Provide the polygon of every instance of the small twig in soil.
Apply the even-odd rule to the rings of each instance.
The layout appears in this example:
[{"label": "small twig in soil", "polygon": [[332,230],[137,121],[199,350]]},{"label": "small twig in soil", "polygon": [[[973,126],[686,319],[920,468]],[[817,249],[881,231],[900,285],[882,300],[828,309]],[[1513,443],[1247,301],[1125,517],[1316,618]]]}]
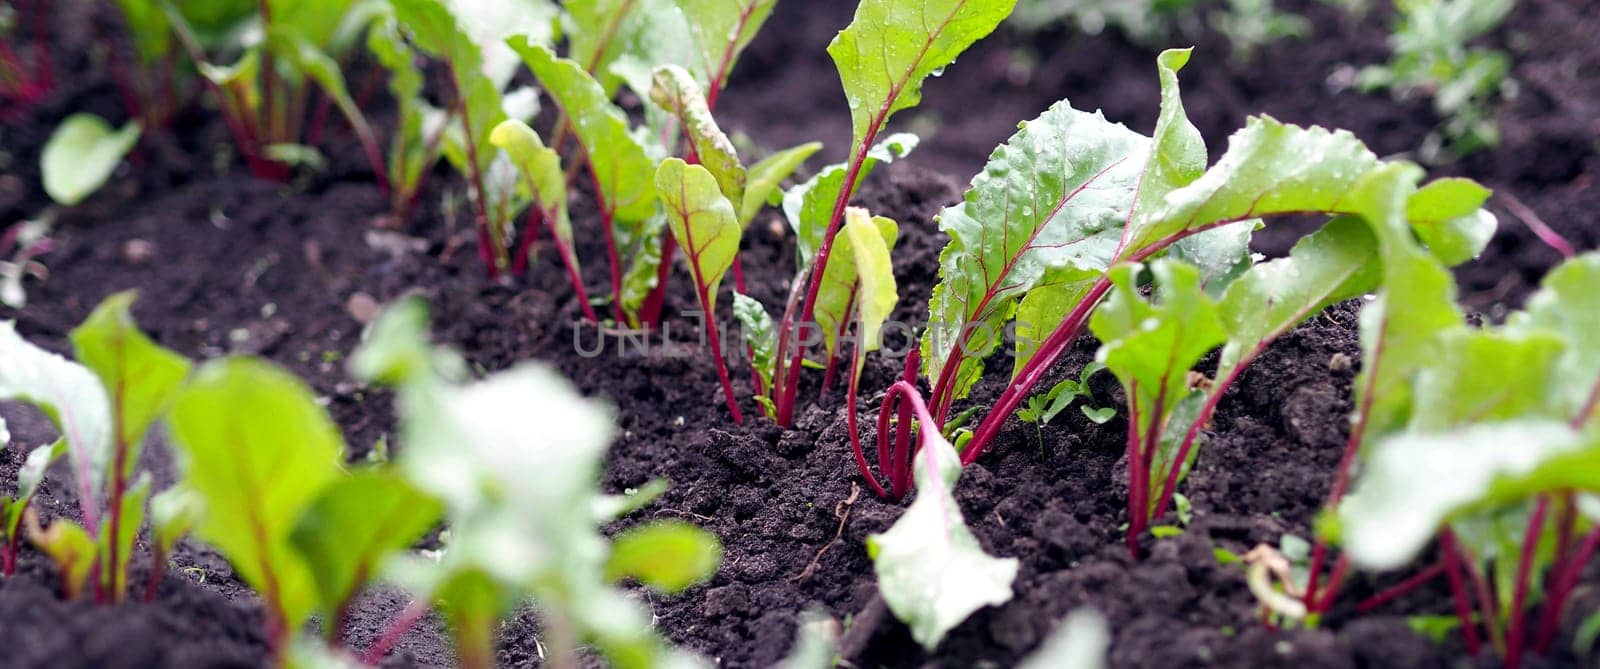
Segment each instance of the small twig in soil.
[{"label": "small twig in soil", "polygon": [[829,550],[840,541],[853,505],[859,499],[860,489],[856,483],[852,482],[850,495],[836,504],[834,510],[834,515],[839,520],[835,535],[826,544],[822,546],[803,570],[791,580],[798,583],[806,581],[816,572],[822,559]]}]

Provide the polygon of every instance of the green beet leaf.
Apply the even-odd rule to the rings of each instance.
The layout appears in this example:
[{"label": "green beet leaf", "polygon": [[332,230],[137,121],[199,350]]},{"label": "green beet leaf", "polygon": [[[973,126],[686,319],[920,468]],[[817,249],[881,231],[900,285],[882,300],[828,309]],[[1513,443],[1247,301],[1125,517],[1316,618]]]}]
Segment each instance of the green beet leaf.
[{"label": "green beet leaf", "polygon": [[688,71],[674,65],[655,68],[650,94],[651,99],[676,119],[689,139],[699,163],[714,176],[722,193],[730,203],[743,203],[747,175],[733,144],[716,123],[707,104],[704,92]]},{"label": "green beet leaf", "polygon": [[1038,649],[1019,665],[1019,669],[1101,669],[1105,667],[1111,639],[1110,629],[1103,616],[1093,609],[1079,609],[1069,614],[1057,627]]},{"label": "green beet leaf", "polygon": [[896,229],[893,221],[883,217],[871,217],[865,209],[849,208],[846,212],[846,222],[843,229],[850,244],[850,256],[858,277],[855,298],[858,343],[855,347],[855,374],[859,374],[864,362],[866,353],[879,349],[881,328],[899,301],[890,253]]},{"label": "green beet leaf", "polygon": [[1148,490],[1159,490],[1171,469],[1187,464],[1174,462],[1176,443],[1166,426],[1194,419],[1200,393],[1190,387],[1190,370],[1226,337],[1218,307],[1203,290],[1199,269],[1175,260],[1163,259],[1149,266],[1158,286],[1150,302],[1141,297],[1136,280],[1142,267],[1124,264],[1111,269],[1110,276],[1114,286],[1111,296],[1094,314],[1090,326],[1103,344],[1096,358],[1120,380],[1129,398],[1130,414],[1136,416],[1137,449],[1129,453],[1150,465],[1136,465],[1151,477]]},{"label": "green beet leaf", "polygon": [[1219,301],[1219,312],[1228,337],[1218,364],[1217,379],[1228,379],[1252,361],[1276,338],[1335,303],[1360,296],[1375,288],[1381,278],[1381,266],[1377,258],[1377,242],[1367,225],[1352,217],[1341,217],[1328,222],[1322,229],[1304,238],[1291,249],[1289,256],[1257,264],[1229,286]]},{"label": "green beet leaf", "polygon": [[42,151],[40,167],[44,190],[57,203],[66,206],[76,205],[102,186],[139,139],[141,129],[137,122],[131,121],[120,129],[113,130],[99,117],[85,112],[67,117],[54,131]]},{"label": "green beet leaf", "polygon": [[571,271],[578,272],[580,267],[576,254],[567,198],[567,185],[558,153],[545,145],[533,129],[520,120],[508,119],[495,127],[490,136],[490,142],[505,152],[522,175],[537,204],[546,213],[545,221],[559,242],[559,250]]},{"label": "green beet leaf", "polygon": [[[830,356],[836,353],[839,337],[857,315],[860,300],[867,299],[858,269],[855,237],[843,234],[835,238],[835,253],[826,267],[814,306],[814,322],[821,328],[826,352]],[[898,225],[890,218],[869,216],[865,221],[867,228],[857,227],[872,246],[883,246],[886,254],[896,243],[898,236]],[[873,325],[874,335],[870,340],[857,337],[858,341],[869,342],[875,351],[877,341],[876,330],[887,316],[887,312]],[[892,298],[893,286],[891,269],[887,283],[880,279],[878,285],[888,287]],[[847,223],[856,211],[865,211],[850,207],[846,211]],[[867,253],[876,255],[874,249],[867,249]],[[865,235],[868,228],[873,230],[872,235]]]},{"label": "green beet leaf", "polygon": [[[1043,282],[1058,285],[1088,284],[1104,270],[1113,258],[1140,180],[1150,140],[1096,113],[1087,115],[1060,101],[1038,118],[1021,125],[1020,130],[994,152],[962,201],[939,213],[939,226],[951,239],[940,256],[940,281],[930,297],[928,330],[922,340],[924,372],[932,382],[953,373],[954,400],[963,397],[982,374],[984,357],[993,352],[1020,299]],[[1030,324],[1046,334],[1071,309],[1070,296],[1051,305],[1062,310],[1053,318],[1043,309]],[[944,370],[954,354],[960,357],[958,370]]]},{"label": "green beet leaf", "polygon": [[149,514],[154,551],[158,556],[170,555],[180,540],[191,531],[204,515],[204,502],[194,490],[180,484],[166,489],[150,498]]},{"label": "green beet leaf", "polygon": [[777,0],[676,0],[686,19],[695,43],[695,68],[701,79],[714,89],[720,89],[725,83],[739,56],[753,39],[773,10]]},{"label": "green beet leaf", "polygon": [[1518,418],[1547,417],[1557,419],[1566,417],[1554,408],[1551,399],[1556,390],[1551,383],[1564,344],[1561,339],[1548,333],[1536,332],[1521,336],[1492,331],[1461,328],[1437,334],[1435,357],[1416,373],[1413,383],[1413,404],[1407,429],[1416,433],[1438,433],[1475,423],[1494,422]]},{"label": "green beet leaf", "polygon": [[[847,173],[847,164],[831,164],[805,182],[795,185],[785,192],[782,202],[782,209],[797,237],[797,261],[800,267],[808,267],[815,257],[829,224],[832,213]],[[870,148],[851,189],[852,193],[879,163],[887,164],[906,157],[917,147],[919,140],[916,135],[909,133],[896,133],[885,138]]]},{"label": "green beet leaf", "polygon": [[114,463],[109,462],[102,468],[103,476],[127,478],[132,475],[138,461],[146,433],[154,420],[166,410],[190,371],[191,363],[187,358],[157,344],[139,330],[129,310],[137,296],[135,292],[126,291],[109,296],[70,335],[78,360],[98,376],[102,386],[108,390],[119,433],[113,434],[115,452],[111,456],[122,462],[122,472],[113,472]]},{"label": "green beet leaf", "polygon": [[654,165],[643,146],[629,130],[626,116],[611,100],[599,83],[574,61],[558,57],[546,47],[533,44],[524,39],[512,38],[509,43],[533,72],[547,92],[572,120],[576,133],[587,154],[596,182],[603,209],[619,221],[636,222],[648,218],[654,210],[655,192],[651,182]]},{"label": "green beet leaf", "polygon": [[113,423],[109,398],[99,380],[89,368],[34,346],[15,333],[15,322],[3,321],[0,325],[0,399],[22,401],[39,407],[52,421],[60,433],[73,462],[77,492],[90,508],[98,498],[105,471],[109,471],[112,461]]},{"label": "green beet leaf", "polygon": [[377,574],[385,559],[409,546],[438,520],[442,511],[440,503],[418,491],[397,474],[386,469],[367,469],[339,479],[327,487],[299,518],[289,538],[309,566],[320,598],[322,612],[331,617],[340,616],[367,581]]},{"label": "green beet leaf", "polygon": [[301,516],[339,475],[343,453],[341,435],[305,385],[290,374],[261,360],[245,358],[227,358],[205,363],[175,401],[170,418],[173,439],[183,460],[184,483],[204,500],[205,514],[198,528],[200,536],[227,556],[242,578],[261,594],[280,630],[296,630],[317,605],[317,592],[310,567],[290,543],[290,535]]},{"label": "green beet leaf", "polygon": [[[1549,381],[1564,413],[1582,424],[1592,424],[1600,419],[1600,406],[1593,398],[1600,393],[1600,289],[1600,252],[1591,252],[1570,259],[1549,272],[1542,281],[1540,290],[1528,299],[1525,310],[1508,318],[1507,330],[1519,333],[1542,331],[1560,335],[1567,344]],[[1586,406],[1590,414],[1579,416]]]},{"label": "green beet leaf", "polygon": [[721,192],[717,180],[709,170],[700,165],[690,165],[677,158],[667,158],[656,170],[655,184],[668,215],[669,230],[685,253],[698,290],[697,295],[702,309],[709,319],[715,312],[716,298],[721,279],[732,265],[738,252],[742,231],[730,202]]},{"label": "green beet leaf", "polygon": [[29,540],[54,563],[62,581],[64,598],[69,600],[76,599],[86,588],[96,560],[96,543],[89,533],[75,523],[65,519],[55,519],[47,529],[39,526],[36,515],[29,514]]},{"label": "green beet leaf", "polygon": [[1356,566],[1373,569],[1390,569],[1402,566],[1420,552],[1443,524],[1462,516],[1501,507],[1550,491],[1571,490],[1591,492],[1600,490],[1600,444],[1593,435],[1580,435],[1560,420],[1529,418],[1509,421],[1472,424],[1453,431],[1434,434],[1405,433],[1374,442],[1361,479],[1338,511],[1344,548]]},{"label": "green beet leaf", "polygon": [[65,439],[59,439],[52,444],[38,447],[30,451],[17,473],[17,489],[14,497],[0,496],[0,538],[5,544],[5,550],[15,557],[14,551],[21,537],[22,523],[26,511],[44,478],[47,468],[66,453],[67,447]]},{"label": "green beet leaf", "polygon": [[827,47],[838,70],[852,116],[853,146],[859,146],[879,132],[892,114],[920,103],[923,80],[938,73],[974,42],[990,34],[1011,12],[1017,0],[865,0],[858,5],[853,20]]},{"label": "green beet leaf", "polygon": [[960,458],[953,447],[935,432],[928,431],[914,461],[917,497],[889,530],[867,537],[867,552],[872,559],[882,595],[889,609],[910,628],[913,638],[930,653],[940,642],[946,633],[980,608],[1003,603],[1012,598],[1012,586],[1019,564],[1014,558],[993,558],[985,553],[965,523],[952,492],[961,472]]},{"label": "green beet leaf", "polygon": [[749,168],[743,200],[739,206],[739,219],[742,226],[748,226],[764,206],[778,194],[781,183],[792,175],[810,156],[822,148],[821,142],[808,142],[770,155]]},{"label": "green beet leaf", "polygon": [[721,558],[720,542],[714,534],[690,524],[676,521],[658,521],[624,530],[614,538],[605,566],[606,579],[614,581],[630,577],[664,594],[675,594],[707,579],[715,572]]},{"label": "green beet leaf", "polygon": [[[757,300],[741,293],[734,292],[733,315],[740,325],[741,338],[749,349],[752,366],[760,376],[763,387],[757,394],[758,400],[765,396],[765,388],[771,387],[776,361],[776,325],[762,304]],[[765,407],[770,415],[770,407],[764,404]]]}]

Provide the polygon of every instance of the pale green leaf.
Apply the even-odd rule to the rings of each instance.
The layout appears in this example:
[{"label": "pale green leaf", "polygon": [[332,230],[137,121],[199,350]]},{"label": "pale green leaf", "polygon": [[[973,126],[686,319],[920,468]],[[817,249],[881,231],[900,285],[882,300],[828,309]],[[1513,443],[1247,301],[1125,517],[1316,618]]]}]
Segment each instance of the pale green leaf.
[{"label": "pale green leaf", "polygon": [[834,38],[827,49],[840,74],[854,128],[852,144],[858,147],[882,130],[891,114],[919,103],[924,79],[939,73],[970,45],[989,34],[1012,10],[1017,0],[863,0],[857,7],[852,22]]},{"label": "pale green leaf", "polygon": [[675,117],[688,138],[699,163],[714,176],[721,192],[730,203],[743,203],[747,175],[733,144],[718,126],[707,105],[705,96],[700,86],[686,70],[673,64],[655,68],[650,95],[652,100]]},{"label": "pale green leaf", "polygon": [[34,346],[17,334],[14,321],[2,321],[0,325],[0,399],[23,401],[38,407],[50,418],[66,442],[77,476],[78,494],[99,500],[99,491],[112,462],[113,422],[110,402],[106,390],[89,368]]},{"label": "pale green leaf", "polygon": [[206,511],[198,529],[201,538],[220,549],[247,583],[260,592],[289,628],[297,628],[316,606],[317,596],[310,569],[288,540],[299,517],[339,474],[344,450],[339,432],[305,385],[288,373],[265,362],[247,358],[227,358],[205,363],[175,401],[170,418],[173,439],[183,462],[184,484],[202,496]]},{"label": "pale green leaf", "polygon": [[[797,260],[800,267],[806,267],[813,261],[828,227],[847,172],[847,166],[841,163],[828,166],[805,182],[794,186],[784,193],[782,209],[797,237]],[[909,155],[917,146],[920,141],[916,135],[909,133],[896,133],[885,138],[870,149],[851,188],[852,193],[879,163],[887,164]]]},{"label": "pale green leaf", "polygon": [[967,527],[952,492],[961,471],[960,459],[954,448],[935,432],[924,432],[929,437],[915,456],[914,467],[917,494],[914,501],[888,531],[867,537],[868,554],[872,558],[880,590],[889,609],[910,628],[913,638],[930,653],[950,630],[980,608],[1009,601],[1019,562],[1012,558],[999,559],[987,555]]},{"label": "pale green leaf", "polygon": [[170,555],[177,542],[190,532],[203,516],[205,512],[203,499],[193,490],[180,484],[158,493],[151,498],[149,511],[152,536],[158,555]]},{"label": "pale green leaf", "polygon": [[490,135],[490,142],[505,152],[524,178],[538,205],[545,213],[545,223],[560,242],[560,252],[565,256],[564,260],[575,273],[579,269],[567,200],[567,184],[558,153],[545,145],[535,131],[520,120],[508,119],[495,127]]},{"label": "pale green leaf", "polygon": [[1563,346],[1561,339],[1549,333],[1535,332],[1523,336],[1461,328],[1439,333],[1435,355],[1417,372],[1413,384],[1414,402],[1407,431],[1422,433],[1442,432],[1470,424],[1536,417],[1563,418],[1551,401],[1557,389],[1551,384]]},{"label": "pale green leaf", "polygon": [[721,561],[721,544],[714,534],[690,524],[677,521],[658,521],[625,530],[613,538],[610,555],[605,564],[606,579],[614,581],[630,577],[664,594],[675,594],[712,577]]},{"label": "pale green leaf", "polygon": [[36,520],[30,520],[29,539],[39,550],[47,555],[55,565],[63,583],[64,598],[68,600],[76,599],[85,589],[93,570],[97,556],[95,540],[80,526],[69,520],[58,518],[46,529],[38,527]]},{"label": "pale green leaf", "polygon": [[656,186],[666,210],[670,231],[684,252],[697,287],[697,299],[709,319],[715,314],[716,300],[721,279],[732,266],[738,252],[742,231],[730,202],[720,191],[716,178],[704,166],[687,164],[679,158],[670,158],[661,162],[656,172]]},{"label": "pale green leaf", "polygon": [[895,227],[893,221],[882,217],[871,217],[865,209],[847,208],[844,231],[851,243],[851,257],[856,270],[858,286],[855,299],[857,318],[856,370],[858,374],[866,354],[879,348],[881,326],[893,311],[898,301],[897,287],[891,262],[890,251]]},{"label": "pale green leaf", "polygon": [[1408,201],[1406,207],[1406,218],[1411,221],[1419,238],[1435,256],[1448,265],[1453,266],[1477,257],[1489,242],[1497,227],[1495,218],[1481,208],[1492,193],[1488,189],[1470,180],[1461,178],[1444,178],[1432,182],[1417,190]]},{"label": "pale green leaf", "polygon": [[778,0],[677,0],[677,4],[686,18],[696,46],[696,70],[709,85],[719,89],[725,83],[741,52],[748,46],[772,11]]},{"label": "pale green leaf", "polygon": [[112,130],[100,117],[86,113],[79,113],[68,117],[54,131],[42,151],[40,169],[45,191],[57,203],[68,206],[77,204],[103,185],[140,137],[140,125],[132,120],[120,129]]},{"label": "pale green leaf", "polygon": [[1575,257],[1554,268],[1543,279],[1540,290],[1528,298],[1525,310],[1508,318],[1507,329],[1519,333],[1542,331],[1560,335],[1567,344],[1549,382],[1566,414],[1582,423],[1593,423],[1600,414],[1600,409],[1585,418],[1578,418],[1578,413],[1593,394],[1600,391],[1600,288],[1600,252],[1590,252]]},{"label": "pale green leaf", "polygon": [[1106,666],[1111,637],[1109,626],[1103,616],[1093,609],[1079,609],[1069,614],[1040,646],[1019,665],[1019,669],[1102,669]]},{"label": "pale green leaf", "polygon": [[[130,477],[137,465],[146,433],[155,419],[166,410],[189,372],[191,364],[187,358],[156,343],[139,330],[129,311],[137,293],[126,291],[109,296],[69,335],[79,361],[95,373],[104,388],[111,390],[112,411],[121,434],[113,434],[114,448],[121,448],[122,478]],[[113,463],[107,463],[101,476],[116,476]]]},{"label": "pale green leaf", "polygon": [[[857,313],[856,302],[861,298],[854,239],[841,233],[834,241],[833,254],[824,273],[813,308],[813,320],[822,331],[825,350],[830,357],[837,349],[839,335],[845,331]],[[893,220],[883,217],[872,217],[869,222],[885,249],[892,249],[898,239],[898,226]],[[876,348],[875,336],[869,341]],[[879,285],[885,285],[880,279]]]},{"label": "pale green leaf", "polygon": [[1398,434],[1374,444],[1354,491],[1338,508],[1345,550],[1357,566],[1373,569],[1391,569],[1404,565],[1423,549],[1443,523],[1462,515],[1509,504],[1548,491],[1567,489],[1592,492],[1600,489],[1600,445],[1593,436],[1583,437],[1559,420],[1524,419],[1504,422],[1475,424],[1442,434]]},{"label": "pale green leaf", "polygon": [[747,226],[778,190],[782,181],[788,178],[813,154],[822,148],[821,142],[809,142],[772,154],[749,168],[743,200],[739,207],[739,219],[742,226]]},{"label": "pale green leaf", "polygon": [[368,469],[340,479],[329,485],[298,519],[290,536],[292,544],[309,566],[320,597],[322,613],[331,617],[340,613],[389,556],[408,547],[439,519],[442,509],[439,502],[421,493],[392,471],[381,469]]},{"label": "pale green leaf", "polygon": [[0,496],[0,502],[4,502],[3,512],[0,516],[0,538],[8,542],[15,541],[21,530],[24,513],[35,495],[50,465],[66,453],[67,447],[65,439],[59,439],[52,444],[40,446],[30,451],[16,475],[17,480],[15,497]]},{"label": "pale green leaf", "polygon": [[622,111],[612,103],[598,82],[573,61],[556,56],[547,48],[514,37],[509,43],[524,60],[547,91],[572,120],[577,135],[587,154],[604,208],[619,221],[643,221],[654,212],[655,191],[651,179],[654,166],[644,148],[628,130],[628,122]]}]

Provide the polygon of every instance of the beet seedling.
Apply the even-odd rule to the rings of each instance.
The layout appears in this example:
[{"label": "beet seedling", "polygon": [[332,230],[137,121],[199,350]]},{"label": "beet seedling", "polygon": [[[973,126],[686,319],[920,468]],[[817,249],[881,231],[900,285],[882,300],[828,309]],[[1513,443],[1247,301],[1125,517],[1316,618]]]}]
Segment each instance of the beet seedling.
[{"label": "beet seedling", "polygon": [[28,402],[45,410],[63,436],[55,446],[34,450],[19,477],[19,496],[6,504],[6,562],[14,564],[19,528],[32,494],[50,461],[63,454],[69,456],[80,509],[81,525],[60,518],[33,534],[33,541],[59,562],[69,597],[84,589],[94,564],[100,565],[93,592],[99,602],[119,602],[126,596],[126,577],[149,491],[148,479],[134,477],[147,430],[165,409],[188,374],[190,362],[155,343],[138,330],[129,312],[135,295],[129,291],[108,297],[70,336],[80,362],[75,363],[26,343],[8,322],[0,325],[0,397]]},{"label": "beet seedling", "polygon": [[[592,644],[616,667],[653,667],[686,660],[652,632],[647,611],[610,584],[622,579],[634,579],[660,592],[675,593],[710,576],[720,562],[720,547],[713,535],[685,523],[653,523],[626,529],[608,543],[600,526],[652,500],[653,493],[619,498],[597,493],[602,460],[614,429],[608,409],[582,397],[552,370],[528,363],[475,382],[464,382],[459,356],[428,343],[426,309],[419,300],[408,300],[391,307],[381,316],[350,363],[355,376],[397,386],[403,445],[394,463],[407,480],[444,503],[451,536],[438,561],[418,557],[393,562],[385,573],[415,593],[417,601],[366,653],[365,660],[375,664],[432,603],[453,627],[459,662],[468,668],[493,665],[495,622],[530,600],[538,612],[550,666],[575,667],[579,645]],[[551,429],[531,432],[522,428],[531,414]]]},{"label": "beet seedling", "polygon": [[[808,183],[786,197],[785,210],[796,228],[802,255],[799,276],[777,328],[770,398],[775,419],[781,425],[792,426],[805,350],[798,338],[798,327],[816,322],[830,262],[851,196],[876,163],[892,151],[878,143],[892,114],[918,104],[923,81],[955,60],[966,48],[989,33],[1011,12],[1016,0],[909,2],[905,0],[866,0],[858,6],[852,22],[831,42],[828,51],[839,71],[852,119],[852,157],[844,167],[826,170]],[[911,143],[903,139],[895,143],[903,148]]]},{"label": "beet seedling", "polygon": [[[997,149],[963,201],[941,212],[938,221],[952,240],[941,255],[941,280],[930,300],[930,327],[922,340],[922,371],[931,384],[929,403],[935,429],[948,420],[953,404],[968,395],[1008,329],[1029,346],[1019,346],[1011,381],[963,446],[963,463],[976,460],[1061,357],[1120,281],[1124,305],[1131,305],[1132,271],[1117,266],[1150,261],[1165,253],[1192,266],[1177,304],[1193,304],[1251,271],[1246,252],[1250,234],[1266,216],[1317,213],[1363,221],[1380,248],[1421,240],[1436,254],[1458,263],[1482,248],[1494,219],[1477,210],[1487,192],[1467,182],[1445,181],[1417,191],[1420,170],[1407,164],[1382,162],[1350,134],[1286,125],[1265,117],[1254,118],[1230,140],[1229,150],[1208,170],[1201,136],[1184,115],[1175,72],[1188,61],[1188,51],[1172,50],[1157,59],[1162,86],[1161,114],[1150,139],[1059,102]],[[1127,388],[1136,384],[1155,394],[1133,403],[1138,415],[1129,432],[1133,494],[1130,529],[1140,527],[1151,489],[1168,498],[1221,392],[1269,341],[1339,297],[1355,293],[1343,281],[1275,294],[1257,280],[1233,298],[1230,332],[1209,336],[1210,345],[1232,342],[1225,378],[1207,402],[1186,383],[1194,350],[1147,368],[1125,367],[1117,374]],[[1185,437],[1172,439],[1173,457],[1162,459],[1162,481],[1146,481],[1169,420],[1186,400],[1197,421],[1181,421]],[[1107,315],[1107,336],[1143,336],[1143,322],[1113,327]],[[911,443],[879,432],[879,450],[904,450]],[[1153,328],[1177,326],[1155,318]],[[907,491],[902,488],[888,491],[896,499]]]},{"label": "beet seedling", "polygon": [[1365,444],[1362,475],[1347,498],[1340,493],[1351,475],[1347,462],[1340,468],[1318,546],[1336,542],[1345,548],[1322,589],[1316,588],[1317,569],[1306,592],[1313,612],[1327,610],[1349,566],[1389,570],[1406,564],[1438,536],[1439,563],[1397,587],[1407,590],[1440,575],[1448,576],[1462,633],[1470,652],[1490,645],[1508,667],[1519,667],[1527,650],[1548,651],[1560,630],[1559,619],[1600,539],[1589,497],[1600,490],[1600,412],[1600,337],[1596,328],[1600,305],[1592,288],[1600,278],[1600,255],[1589,253],[1569,260],[1551,272],[1523,311],[1512,314],[1503,327],[1468,327],[1454,303],[1454,283],[1438,264],[1421,255],[1410,265],[1389,265],[1415,281],[1390,284],[1382,298],[1363,313],[1363,337],[1370,361],[1358,383],[1358,410],[1352,444]]}]

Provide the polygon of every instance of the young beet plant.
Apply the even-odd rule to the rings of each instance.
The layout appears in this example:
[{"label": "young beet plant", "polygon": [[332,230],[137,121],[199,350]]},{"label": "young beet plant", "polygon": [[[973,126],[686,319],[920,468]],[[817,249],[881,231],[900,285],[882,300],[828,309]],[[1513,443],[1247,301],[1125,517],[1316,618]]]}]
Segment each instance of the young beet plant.
[{"label": "young beet plant", "polygon": [[[909,2],[905,0],[865,0],[858,6],[852,22],[829,44],[828,51],[838,69],[852,118],[851,158],[846,164],[831,166],[785,195],[784,209],[795,229],[800,254],[798,275],[776,330],[769,371],[759,372],[772,380],[765,404],[779,425],[792,426],[802,369],[807,363],[807,347],[799,334],[814,323],[824,327],[826,341],[835,342],[848,319],[853,270],[841,273],[833,263],[849,262],[848,253],[838,253],[839,236],[851,196],[876,164],[907,153],[916,141],[901,135],[879,141],[892,114],[918,104],[923,81],[948,66],[966,48],[992,31],[1012,10],[1016,0],[942,0],[931,2]],[[763,327],[770,331],[770,319],[758,305],[747,302],[736,311],[760,354]],[[829,344],[827,366],[833,366],[838,350]],[[825,327],[821,321],[831,316],[836,327]],[[844,298],[828,302],[828,297],[840,295]]]},{"label": "young beet plant", "polygon": [[[56,443],[34,449],[19,472],[18,495],[3,500],[0,554],[7,577],[15,570],[17,552],[24,534],[56,562],[68,599],[91,590],[96,601],[110,604],[125,599],[134,543],[144,519],[147,499],[157,511],[151,518],[153,532],[168,550],[192,520],[192,512],[175,494],[163,493],[151,500],[149,475],[135,475],[146,432],[164,411],[187,376],[190,365],[186,359],[156,344],[137,330],[129,312],[133,293],[120,293],[105,300],[70,337],[79,362],[73,362],[33,346],[17,335],[13,322],[0,323],[0,398],[23,401],[39,407],[52,419],[62,436]],[[62,455],[69,458],[81,523],[58,517],[44,528],[29,507],[46,468]],[[160,569],[155,570],[145,595],[151,595]]]},{"label": "young beet plant", "polygon": [[[1184,113],[1175,77],[1190,52],[1176,49],[1159,56],[1163,106],[1151,138],[1059,102],[997,149],[963,201],[939,214],[940,226],[952,239],[941,255],[941,283],[934,288],[921,355],[933,424],[919,427],[956,432],[950,409],[969,394],[1007,331],[1019,341],[1012,380],[972,433],[956,435],[965,464],[978,458],[1090,321],[1105,343],[1099,360],[1118,376],[1129,396],[1130,546],[1153,514],[1163,513],[1222,394],[1270,341],[1335,301],[1361,294],[1375,285],[1374,256],[1387,238],[1420,238],[1436,253],[1456,263],[1469,257],[1485,242],[1494,220],[1476,209],[1488,193],[1466,181],[1444,180],[1417,191],[1420,171],[1410,165],[1381,162],[1349,133],[1300,128],[1259,116],[1233,136],[1228,151],[1208,170],[1203,141]],[[1311,213],[1334,216],[1326,228],[1301,244],[1290,258],[1251,267],[1247,253],[1250,234],[1266,216]],[[890,497],[899,498],[909,490],[909,431],[878,431],[879,465]],[[1413,193],[1395,209],[1370,194],[1395,172]],[[1190,373],[1192,365],[1217,345],[1225,346],[1217,382]],[[1134,292],[1144,264],[1163,255],[1169,258],[1152,266],[1160,287],[1152,302]],[[1097,313],[1107,295],[1115,293],[1110,309]]]},{"label": "young beet plant", "polygon": [[[1600,482],[1600,347],[1596,319],[1600,309],[1593,288],[1600,279],[1600,255],[1591,253],[1568,260],[1549,274],[1524,311],[1512,314],[1502,327],[1467,326],[1455,304],[1454,282],[1438,263],[1422,255],[1391,273],[1390,281],[1405,277],[1412,282],[1392,285],[1363,315],[1363,340],[1373,364],[1358,381],[1357,442],[1365,443],[1361,477],[1348,497],[1340,495],[1350,471],[1341,467],[1325,521],[1319,524],[1319,550],[1331,542],[1344,548],[1324,588],[1315,587],[1318,570],[1310,571],[1311,584],[1292,584],[1309,598],[1304,606],[1274,607],[1292,617],[1325,611],[1350,565],[1379,571],[1402,567],[1435,543],[1436,561],[1412,577],[1362,603],[1357,610],[1376,609],[1406,591],[1441,576],[1448,578],[1460,633],[1471,653],[1491,647],[1507,667],[1519,667],[1528,651],[1549,652],[1562,631],[1561,619],[1600,541],[1600,517],[1593,505]],[[1580,630],[1573,641],[1575,653],[1584,654],[1593,637]],[[1593,629],[1592,613],[1579,630]]]},{"label": "young beet plant", "polygon": [[[356,105],[345,90],[340,63],[347,58],[374,15],[371,9],[348,0],[309,4],[295,0],[259,0],[254,13],[239,17],[223,39],[202,29],[219,27],[194,25],[171,2],[158,4],[178,42],[194,63],[228,127],[232,140],[254,177],[285,181],[295,165],[319,165],[323,160],[318,148],[331,106],[336,105],[349,112]],[[352,125],[368,160],[382,182],[387,182],[384,163],[373,130],[361,122]],[[142,43],[154,39],[155,27],[142,28],[135,24]],[[234,57],[232,64],[218,64],[219,57]],[[227,5],[216,12],[232,17]],[[156,11],[146,6],[141,12]]]},{"label": "young beet plant", "polygon": [[[15,120],[28,112],[54,89],[55,76],[53,59],[50,52],[50,15],[51,3],[46,0],[34,0],[25,3],[17,2],[5,18],[6,25],[0,25],[0,33],[5,37],[0,42],[0,120]],[[28,56],[18,52],[14,35],[19,30],[27,30],[32,38]]]},{"label": "young beet plant", "polygon": [[[378,320],[351,362],[354,375],[397,388],[403,447],[394,465],[405,479],[443,504],[450,535],[438,560],[408,556],[391,561],[382,573],[418,598],[363,655],[373,665],[435,604],[454,630],[459,662],[466,667],[492,667],[497,621],[531,600],[538,612],[549,667],[579,667],[578,648],[591,643],[615,667],[697,666],[686,656],[667,647],[652,631],[648,612],[611,584],[631,578],[661,593],[676,593],[710,576],[720,563],[720,547],[714,535],[680,522],[655,522],[626,529],[607,541],[601,526],[652,501],[666,486],[657,480],[630,497],[600,495],[597,478],[613,428],[609,409],[585,399],[549,369],[526,364],[473,383],[461,380],[464,364],[455,353],[428,344],[426,308],[418,300],[395,304]],[[530,416],[549,429],[533,434],[522,428]]]}]

